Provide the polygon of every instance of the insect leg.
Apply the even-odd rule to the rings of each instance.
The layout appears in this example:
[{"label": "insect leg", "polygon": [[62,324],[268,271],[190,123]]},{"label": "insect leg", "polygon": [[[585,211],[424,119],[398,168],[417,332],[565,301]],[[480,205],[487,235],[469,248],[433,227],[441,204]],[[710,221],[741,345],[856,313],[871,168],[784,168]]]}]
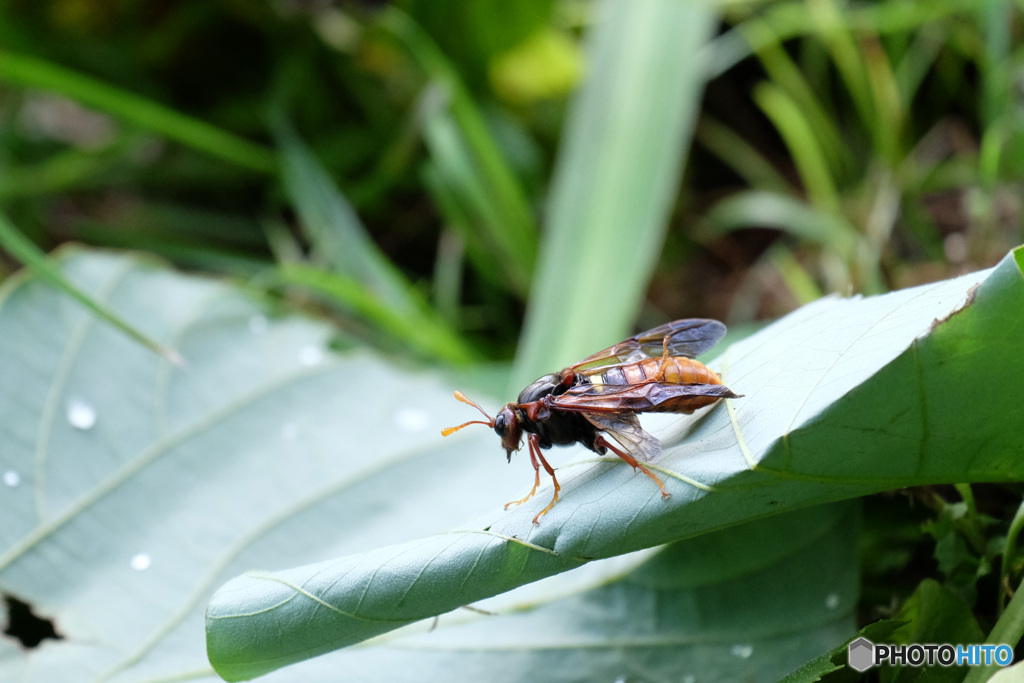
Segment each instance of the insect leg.
[{"label": "insect leg", "polygon": [[524,498],[514,501],[505,504],[504,509],[506,510],[513,505],[519,505],[531,499],[535,494],[540,482],[540,465],[534,453],[534,447],[533,440],[536,436],[531,434],[529,441],[529,451],[532,464],[535,470],[535,482],[530,492]]},{"label": "insect leg", "polygon": [[665,380],[666,368],[669,358],[669,351],[668,346],[670,338],[670,335],[666,335],[663,340],[663,354],[660,360],[658,374],[654,380],[660,382]]},{"label": "insect leg", "polygon": [[539,518],[545,514],[558,502],[560,486],[555,475],[555,471],[545,459],[539,447],[539,438],[536,434],[531,434],[529,440],[530,448],[534,450],[540,462],[551,477],[554,487],[554,493],[552,501],[541,512],[537,514],[533,520],[533,524],[539,524]]},{"label": "insect leg", "polygon": [[656,483],[659,487],[664,498],[668,498],[670,495],[667,491],[661,479],[639,462],[631,455],[615,446],[600,434],[595,440],[595,445],[599,447],[605,447],[612,451],[631,466],[635,469],[639,469]]}]

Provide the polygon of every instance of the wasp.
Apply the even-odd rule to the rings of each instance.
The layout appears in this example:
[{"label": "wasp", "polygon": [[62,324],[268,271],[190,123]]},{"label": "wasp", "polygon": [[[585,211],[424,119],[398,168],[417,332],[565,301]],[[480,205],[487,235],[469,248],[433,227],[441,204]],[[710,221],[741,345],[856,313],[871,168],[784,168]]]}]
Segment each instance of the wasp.
[{"label": "wasp", "polygon": [[724,323],[709,319],[681,319],[653,328],[583,359],[557,373],[544,375],[523,390],[515,402],[507,403],[494,418],[458,390],[454,398],[479,410],[487,420],[474,420],[441,431],[445,437],[473,423],[492,427],[500,438],[510,463],[512,452],[521,449],[523,433],[527,433],[528,450],[535,473],[534,486],[525,498],[507,503],[504,508],[524,503],[532,498],[539,487],[541,466],[552,479],[554,490],[552,502],[532,519],[534,524],[558,502],[561,487],[542,451],[557,445],[580,443],[600,455],[611,452],[655,481],[665,499],[670,495],[661,479],[642,463],[655,460],[661,452],[661,442],[641,427],[637,414],[655,412],[690,414],[723,398],[738,398],[712,370],[693,358],[714,346],[727,332]]}]

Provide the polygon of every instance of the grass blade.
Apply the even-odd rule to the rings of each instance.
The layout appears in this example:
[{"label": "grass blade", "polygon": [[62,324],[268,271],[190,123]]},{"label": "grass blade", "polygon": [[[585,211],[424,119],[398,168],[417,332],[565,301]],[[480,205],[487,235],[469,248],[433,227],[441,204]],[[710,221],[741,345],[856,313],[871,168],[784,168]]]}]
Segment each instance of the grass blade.
[{"label": "grass blade", "polygon": [[755,101],[772,122],[785,142],[811,202],[825,210],[839,214],[840,207],[839,196],[831,171],[826,150],[819,142],[814,126],[798,102],[785,91],[772,83],[765,82],[758,85],[754,92]]},{"label": "grass blade", "polygon": [[392,264],[371,239],[352,207],[334,185],[312,153],[282,121],[273,124],[282,152],[284,182],[315,252],[333,273],[314,278],[309,271],[284,270],[285,278],[334,297],[337,303],[379,324],[386,331],[399,336],[411,347],[429,351],[432,355],[454,362],[468,362],[475,355],[427,304],[399,270]]},{"label": "grass blade", "polygon": [[270,173],[275,170],[277,162],[272,151],[199,120],[189,117],[153,101],[107,84],[79,73],[33,57],[0,50],[0,78],[19,85],[53,91],[128,122],[153,131],[185,145],[255,171]]},{"label": "grass blade", "polygon": [[55,288],[77,301],[99,319],[109,324],[143,346],[178,366],[184,366],[185,361],[177,351],[154,340],[126,321],[104,304],[94,299],[70,282],[47,258],[45,254],[15,228],[4,215],[0,213],[0,244],[16,258]]},{"label": "grass blade", "polygon": [[[456,172],[460,159],[444,159],[446,149],[437,137],[437,125],[453,126],[458,133],[462,153],[470,155],[476,173],[475,182],[462,189],[468,194],[464,201],[479,205],[481,196],[486,205],[476,207],[481,213],[478,226],[487,233],[487,240],[495,245],[503,259],[510,262],[508,268],[523,290],[522,275],[532,273],[537,246],[537,229],[525,194],[490,132],[483,117],[453,66],[433,41],[408,15],[392,6],[382,12],[380,26],[397,38],[448,99],[444,112],[428,112],[426,139],[440,171],[453,167],[453,176],[448,180],[458,185],[462,176]],[[476,191],[480,185],[486,190],[482,195]],[[437,122],[438,116],[451,120]],[[431,128],[431,118],[436,128]]]},{"label": "grass blade", "polygon": [[644,2],[639,4],[615,0],[601,2],[598,19],[590,37],[587,55],[590,74],[571,107],[553,183],[541,253],[513,380],[518,386],[546,368],[557,368],[623,336],[634,317],[658,255],[705,80],[698,53],[714,29],[715,9],[711,3]]}]

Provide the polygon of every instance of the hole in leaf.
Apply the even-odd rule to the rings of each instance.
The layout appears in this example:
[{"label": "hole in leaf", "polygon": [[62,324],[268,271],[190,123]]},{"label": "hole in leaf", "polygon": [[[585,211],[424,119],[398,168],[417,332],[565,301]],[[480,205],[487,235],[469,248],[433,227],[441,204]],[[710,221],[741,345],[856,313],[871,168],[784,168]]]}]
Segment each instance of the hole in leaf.
[{"label": "hole in leaf", "polygon": [[16,638],[24,648],[35,648],[46,638],[58,640],[63,638],[56,631],[52,620],[39,617],[33,613],[30,605],[9,595],[2,595],[6,607],[7,621],[3,634]]}]

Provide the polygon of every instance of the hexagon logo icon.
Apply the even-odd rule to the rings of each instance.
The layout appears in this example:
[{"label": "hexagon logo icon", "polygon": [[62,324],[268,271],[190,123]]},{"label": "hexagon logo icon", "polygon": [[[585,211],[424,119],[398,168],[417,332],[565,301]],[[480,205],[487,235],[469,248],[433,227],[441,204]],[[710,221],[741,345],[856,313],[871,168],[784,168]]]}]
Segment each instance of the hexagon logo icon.
[{"label": "hexagon logo icon", "polygon": [[870,641],[862,637],[860,637],[849,643],[848,650],[848,663],[851,668],[859,672],[864,672],[873,665],[874,659],[874,644]]}]

